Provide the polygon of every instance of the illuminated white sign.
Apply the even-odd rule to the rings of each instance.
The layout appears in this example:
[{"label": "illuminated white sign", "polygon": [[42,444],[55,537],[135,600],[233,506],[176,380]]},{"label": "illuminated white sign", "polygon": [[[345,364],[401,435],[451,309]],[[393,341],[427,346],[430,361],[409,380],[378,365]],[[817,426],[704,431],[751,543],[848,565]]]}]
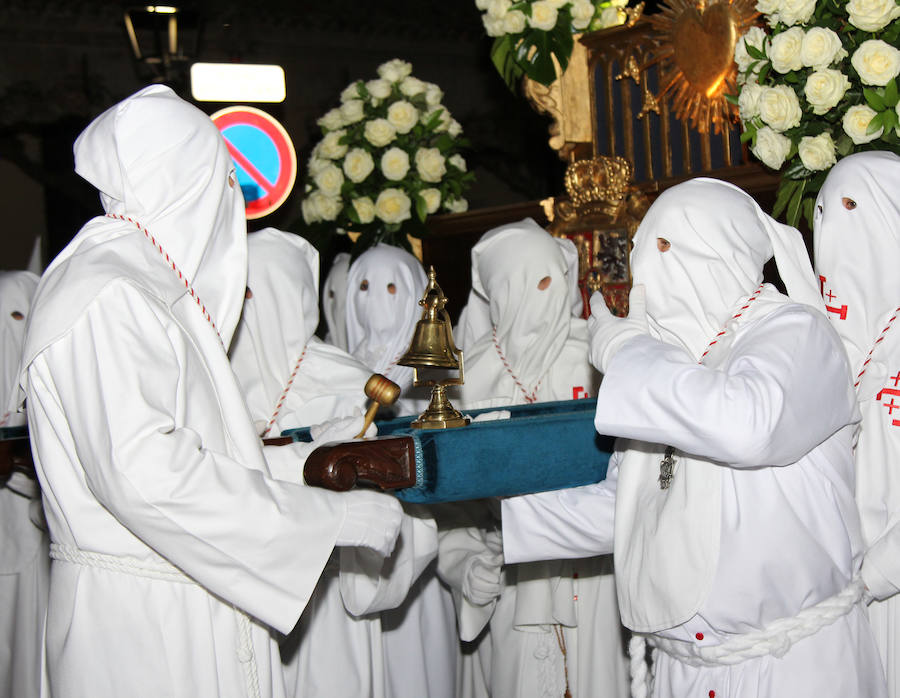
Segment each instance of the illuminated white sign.
[{"label": "illuminated white sign", "polygon": [[283,102],[286,95],[284,70],[280,66],[236,63],[194,63],[190,70],[192,96],[197,101],[224,102]]}]

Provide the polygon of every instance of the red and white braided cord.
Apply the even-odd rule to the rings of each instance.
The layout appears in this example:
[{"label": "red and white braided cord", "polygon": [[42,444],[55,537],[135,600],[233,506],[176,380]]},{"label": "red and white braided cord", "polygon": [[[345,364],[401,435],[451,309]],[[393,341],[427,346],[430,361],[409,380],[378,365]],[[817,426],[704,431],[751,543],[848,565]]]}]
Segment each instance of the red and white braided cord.
[{"label": "red and white braided cord", "polygon": [[873,353],[877,347],[884,339],[886,334],[892,326],[893,323],[900,313],[900,307],[897,307],[874,343],[862,365],[861,369],[856,378],[854,385],[854,387],[858,389],[862,377],[866,371],[868,365],[871,361]]},{"label": "red and white braided cord", "polygon": [[298,372],[300,366],[305,356],[307,349],[305,345],[303,350],[296,362],[285,387],[276,405],[275,410],[261,435],[263,438],[267,435],[271,429],[289,392],[293,382]]},{"label": "red and white braided cord", "polygon": [[129,217],[117,214],[108,213],[106,216],[112,218],[130,222],[138,228],[153,245],[164,258],[170,267],[178,276],[183,283],[190,296],[194,299],[198,307],[208,322],[215,331],[221,343],[221,337],[213,319],[204,304],[194,290],[186,277],[171,258],[161,245],[149,231],[138,222]]},{"label": "red and white braided cord", "polygon": [[[749,297],[745,304],[739,308],[738,312],[731,317],[729,321],[734,320],[742,316],[743,314],[758,297],[762,290],[765,283],[764,281]],[[709,344],[707,348],[701,356],[698,362],[702,364],[705,358],[712,348],[718,341],[720,337],[727,333],[727,328],[723,326],[723,329],[716,334]]]},{"label": "red and white braided cord", "polygon": [[502,362],[506,370],[522,393],[526,402],[530,404],[537,402],[537,396],[538,390],[543,379],[543,376],[529,393],[513,372],[511,367],[501,349],[497,338],[496,327],[492,327],[492,332],[493,342],[498,355]]}]

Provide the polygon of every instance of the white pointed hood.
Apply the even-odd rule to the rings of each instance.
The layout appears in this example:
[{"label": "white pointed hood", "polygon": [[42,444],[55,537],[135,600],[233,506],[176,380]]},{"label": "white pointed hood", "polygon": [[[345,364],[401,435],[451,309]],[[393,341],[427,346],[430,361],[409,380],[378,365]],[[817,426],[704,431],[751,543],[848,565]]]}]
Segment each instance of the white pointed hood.
[{"label": "white pointed hood", "polygon": [[[748,194],[730,183],[708,178],[697,178],[667,189],[651,206],[634,236],[631,266],[634,283],[645,286],[648,319],[652,334],[667,342],[683,346],[695,359],[699,359],[716,333],[721,330],[739,300],[753,293],[762,284],[764,264],[774,256],[781,276],[792,299],[822,309],[821,299],[815,286],[811,263],[800,233],[796,229],[779,223],[766,214]],[[672,246],[666,251],[659,251],[657,238],[662,238]]]},{"label": "white pointed hood", "polygon": [[350,266],[347,283],[347,336],[349,352],[375,372],[384,373],[404,389],[412,384],[412,368],[395,365],[396,360],[408,349],[416,323],[421,317],[422,308],[418,305],[427,284],[427,277],[421,264],[413,255],[398,247],[379,243],[361,254]]},{"label": "white pointed hood", "polygon": [[98,116],[77,139],[74,147],[76,171],[99,190],[104,209],[111,215],[90,220],[45,271],[35,301],[35,310],[26,341],[25,365],[55,338],[63,334],[102,287],[115,277],[128,277],[172,304],[192,288],[201,314],[207,314],[227,348],[240,314],[246,282],[246,226],[242,198],[234,176],[234,166],[222,136],[206,114],[178,97],[169,87],[157,85],[143,89]]},{"label": "white pointed hood", "polygon": [[346,321],[347,279],[350,263],[350,253],[343,252],[336,255],[324,282],[322,292],[322,308],[327,327],[326,341],[343,350],[348,350]]},{"label": "white pointed hood", "polygon": [[0,271],[0,397],[5,401],[0,404],[0,427],[24,423],[24,415],[13,415],[10,408],[14,399],[14,391],[18,384],[18,369],[25,336],[26,325],[32,301],[39,279],[37,275],[28,271]]},{"label": "white pointed hood", "polygon": [[[850,155],[842,159],[831,169],[817,197],[814,225],[814,255],[816,268],[829,317],[847,349],[854,376],[859,373],[862,363],[893,312],[900,304],[900,194],[900,156],[887,152],[872,151]],[[856,204],[848,210],[842,201],[846,198]],[[900,327],[895,327],[890,332],[900,332]]]},{"label": "white pointed hood", "polygon": [[[536,385],[555,361],[569,334],[572,299],[568,275],[569,263],[558,241],[529,218],[518,222],[498,227],[486,233],[472,249],[473,291],[489,301],[491,325],[496,329],[497,341],[513,372],[521,383],[530,389]],[[546,288],[539,288],[539,283],[547,276],[551,281]]]}]

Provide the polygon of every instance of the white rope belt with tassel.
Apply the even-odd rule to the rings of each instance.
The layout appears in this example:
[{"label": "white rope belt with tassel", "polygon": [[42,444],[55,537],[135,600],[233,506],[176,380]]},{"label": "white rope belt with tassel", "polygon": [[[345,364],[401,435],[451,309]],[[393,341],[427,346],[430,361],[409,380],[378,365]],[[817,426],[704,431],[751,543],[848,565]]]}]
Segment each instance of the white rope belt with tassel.
[{"label": "white rope belt with tassel", "polygon": [[721,644],[701,647],[689,642],[670,639],[651,634],[634,634],[629,647],[632,673],[632,695],[638,698],[648,695],[646,684],[648,677],[644,660],[645,642],[674,658],[694,667],[713,667],[738,664],[747,660],[769,655],[779,658],[783,657],[794,643],[812,635],[849,613],[855,605],[861,601],[865,592],[865,585],[858,575],[841,592],[799,612],[795,616],[778,619],[763,629],[733,636]]},{"label": "white rope belt with tassel", "polygon": [[[188,584],[197,584],[194,580],[163,559],[145,560],[132,557],[85,551],[75,547],[57,543],[50,543],[50,559],[136,576],[164,581]],[[236,621],[239,641],[238,652],[238,659],[245,667],[248,692],[251,698],[258,698],[260,694],[258,670],[255,659],[251,633],[251,623],[246,614],[233,607],[237,615]]]}]

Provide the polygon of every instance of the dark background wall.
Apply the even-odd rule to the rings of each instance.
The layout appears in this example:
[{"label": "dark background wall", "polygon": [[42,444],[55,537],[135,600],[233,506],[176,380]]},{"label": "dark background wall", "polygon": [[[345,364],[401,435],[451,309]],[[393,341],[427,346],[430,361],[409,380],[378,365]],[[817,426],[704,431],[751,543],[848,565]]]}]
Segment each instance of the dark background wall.
[{"label": "dark background wall", "polygon": [[[472,209],[535,200],[561,192],[564,165],[547,144],[549,120],[533,111],[523,97],[510,93],[489,61],[490,39],[484,34],[479,12],[471,0],[444,2],[329,0],[319,2],[275,0],[204,2],[180,2],[182,44],[191,61],[273,63],[284,66],[288,98],[279,105],[258,105],[281,121],[295,142],[302,175],[308,155],[319,136],[315,120],[338,103],[340,91],[353,80],[374,78],[377,65],[396,57],[412,62],[414,76],[438,84],[445,93],[444,102],[474,146],[466,159],[478,178],[468,197]],[[71,145],[79,132],[95,115],[153,80],[133,58],[122,19],[128,4],[75,0],[0,0],[0,201],[4,214],[0,237],[0,270],[25,267],[37,236],[42,236],[46,262],[64,246],[85,220],[101,211],[95,191],[74,174]],[[251,229],[270,225],[298,232],[300,225],[299,186],[280,210],[251,224]],[[168,80],[184,97],[190,98],[187,81],[175,70]],[[226,105],[198,104],[209,113]]]}]

